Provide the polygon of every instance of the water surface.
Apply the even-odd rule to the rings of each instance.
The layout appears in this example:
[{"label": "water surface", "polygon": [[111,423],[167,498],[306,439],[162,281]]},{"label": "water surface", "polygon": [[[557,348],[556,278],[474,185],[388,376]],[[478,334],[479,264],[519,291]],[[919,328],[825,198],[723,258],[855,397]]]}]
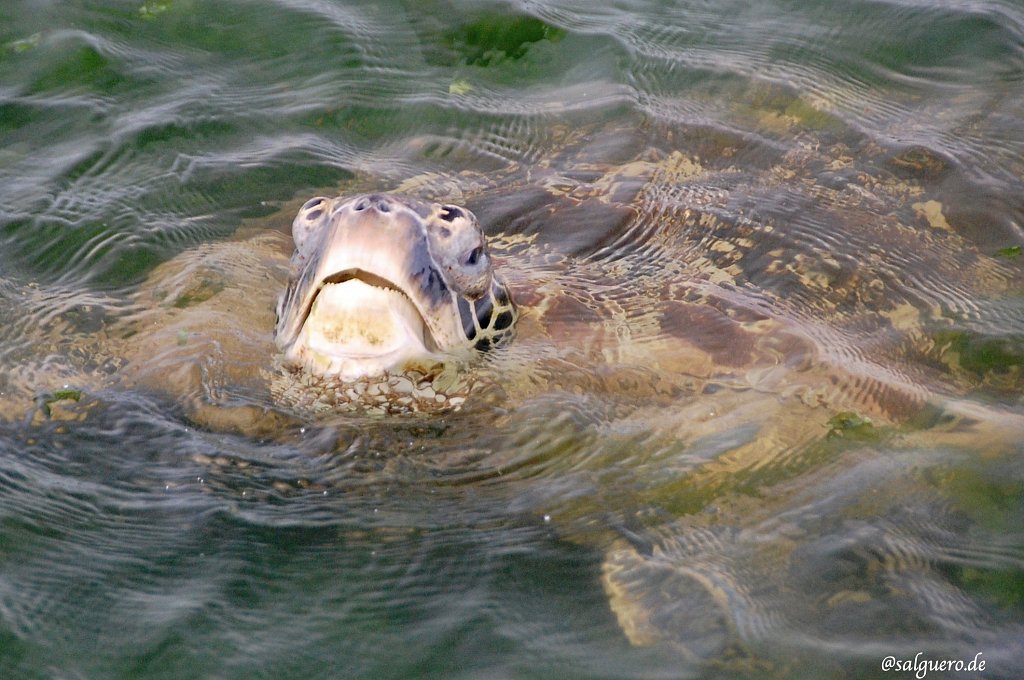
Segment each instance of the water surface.
[{"label": "water surface", "polygon": [[[14,0],[0,14],[0,393],[0,675],[13,678],[244,677],[581,677],[910,677],[881,669],[885,656],[987,660],[983,678],[1015,678],[1024,659],[1024,470],[1021,389],[1024,384],[1024,9],[1016,2],[503,2],[90,0],[62,3]],[[476,367],[492,384],[457,413],[423,417],[308,416],[301,426],[267,438],[197,426],[178,395],[120,378],[149,351],[112,336],[119,322],[175,306],[147,305],[163,264],[253,233],[283,230],[308,196],[398,189],[471,207],[495,241],[495,255],[527,313],[517,344]],[[224,267],[228,282],[272,294],[248,264]],[[231,399],[268,405],[271,396],[217,383]],[[43,405],[66,385],[83,396],[75,402]]]}]

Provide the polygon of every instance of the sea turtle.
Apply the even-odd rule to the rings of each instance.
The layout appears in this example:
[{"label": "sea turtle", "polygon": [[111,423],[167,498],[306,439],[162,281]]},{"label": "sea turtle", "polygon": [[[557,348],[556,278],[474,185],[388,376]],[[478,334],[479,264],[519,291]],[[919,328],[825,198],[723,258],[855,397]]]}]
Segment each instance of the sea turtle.
[{"label": "sea turtle", "polygon": [[[459,369],[472,355],[506,344],[514,334],[518,312],[505,284],[493,269],[484,235],[473,213],[459,206],[429,202],[398,194],[369,193],[352,197],[314,198],[304,202],[293,221],[291,234],[294,251],[289,263],[286,253],[290,246],[281,233],[263,231],[244,238],[203,248],[159,267],[135,296],[134,312],[94,335],[90,349],[116,363],[105,383],[145,387],[177,396],[198,425],[250,433],[282,428],[284,410],[300,414],[354,409],[391,414],[459,407],[472,380]],[[71,388],[36,395],[46,409],[77,392]],[[276,322],[269,328],[277,297]]]},{"label": "sea turtle", "polygon": [[[458,409],[496,434],[438,444],[424,477],[465,484],[500,477],[517,504],[549,509],[567,537],[598,546],[608,554],[601,575],[615,615],[631,641],[641,645],[664,641],[703,659],[752,634],[736,621],[737,611],[766,626],[773,615],[754,603],[736,573],[701,561],[701,548],[729,539],[693,517],[720,504],[723,491],[741,489],[750,470],[766,471],[783,486],[829,457],[828,440],[912,439],[916,432],[943,432],[947,442],[978,436],[972,417],[1012,440],[1020,428],[956,398],[989,380],[963,372],[938,339],[960,303],[982,316],[980,300],[1019,285],[1020,271],[984,253],[949,227],[941,207],[916,180],[901,178],[886,161],[894,152],[809,137],[783,152],[737,139],[686,141],[665,130],[615,129],[600,124],[565,130],[546,155],[526,170],[514,164],[484,172],[420,175],[381,194],[378,180],[354,180],[343,196],[302,202],[289,235],[267,223],[241,230],[234,240],[201,246],[159,266],[131,298],[128,313],[77,340],[75,355],[107,357],[93,366],[29,371],[8,382],[17,397],[43,383],[82,385],[82,374],[104,375],[98,386],[156,389],[174,396],[194,423],[263,437],[349,412],[369,412],[387,423],[426,422]],[[898,269],[912,255],[917,276],[945,282],[943,303]],[[768,565],[792,565],[791,554],[744,536]],[[51,389],[41,400],[76,417],[84,410]],[[537,485],[536,466],[556,471],[562,485]],[[859,247],[854,251],[829,247],[837,232]],[[435,146],[430,140],[412,140],[410,153]],[[492,234],[488,245],[474,213]]]}]

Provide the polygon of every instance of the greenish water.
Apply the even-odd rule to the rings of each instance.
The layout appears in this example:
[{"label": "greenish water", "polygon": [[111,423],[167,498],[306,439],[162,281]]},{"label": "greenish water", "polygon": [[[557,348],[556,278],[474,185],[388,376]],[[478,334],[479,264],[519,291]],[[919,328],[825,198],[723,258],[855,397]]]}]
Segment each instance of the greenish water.
[{"label": "greenish water", "polygon": [[[9,1],[0,10],[0,419],[0,678],[519,678],[914,677],[881,668],[884,657],[987,661],[983,672],[930,671],[926,677],[1016,678],[1024,660],[1024,159],[1024,6],[1016,2],[412,2],[135,0]],[[308,196],[398,189],[469,206],[481,218],[523,309],[535,309],[517,344],[479,368],[506,387],[457,413],[425,418],[307,417],[304,426],[267,439],[197,427],[176,395],[118,380],[125,366],[150,358],[148,346],[113,352],[106,329],[134,312],[158,265],[255,229],[283,230]],[[271,397],[235,392],[230,397],[263,405]]]}]

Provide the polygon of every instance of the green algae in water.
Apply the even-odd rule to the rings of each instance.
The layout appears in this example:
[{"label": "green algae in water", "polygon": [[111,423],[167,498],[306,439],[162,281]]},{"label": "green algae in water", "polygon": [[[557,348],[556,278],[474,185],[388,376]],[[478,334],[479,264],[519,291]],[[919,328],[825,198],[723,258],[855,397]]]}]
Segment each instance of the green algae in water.
[{"label": "green algae in water", "polygon": [[967,592],[975,593],[980,595],[995,607],[1007,611],[1024,610],[1024,581],[1017,570],[967,567],[962,567],[959,572],[959,580]]},{"label": "green algae in water", "polygon": [[38,47],[41,40],[42,34],[38,32],[25,38],[12,41],[5,44],[5,48],[17,54],[24,53],[34,49]]},{"label": "green algae in water", "polygon": [[545,40],[552,42],[560,41],[565,35],[565,31],[549,25],[538,19],[530,17],[506,17],[499,15],[488,15],[476,21],[464,25],[445,36],[446,45],[462,56],[463,62],[468,65],[485,67],[496,65],[506,60],[518,60],[524,57],[533,45]]},{"label": "green algae in water", "polygon": [[[14,222],[4,227],[0,234],[7,237],[18,239],[20,250],[24,253],[23,257],[35,271],[57,276],[73,262],[80,252],[88,252],[89,270],[94,280],[101,284],[117,286],[141,280],[154,267],[162,261],[164,255],[156,245],[135,245],[125,248],[126,238],[117,238],[125,233],[116,225],[101,223],[88,223],[75,227],[57,223],[40,223],[31,228],[24,222]],[[91,243],[103,243],[90,249]]]},{"label": "green algae in water", "polygon": [[151,20],[171,9],[173,5],[172,0],[147,0],[139,9],[138,13],[140,18],[147,20]]},{"label": "green algae in water", "polygon": [[[956,465],[933,472],[933,482],[956,506],[972,524],[973,531],[991,535],[1005,535],[1014,533],[1019,528],[1019,519],[1024,513],[1024,486],[1011,474],[1001,474],[1001,464],[997,463],[994,469],[977,468],[975,459],[964,465]],[[1024,607],[1024,582],[1018,570],[969,565],[951,565],[951,576],[968,592],[980,594],[992,607],[1006,611],[1021,611]]]},{"label": "green algae in water", "polygon": [[172,305],[175,308],[182,309],[207,301],[224,290],[225,285],[223,280],[204,277],[197,282],[175,299]]},{"label": "green algae in water", "polygon": [[739,106],[740,110],[757,118],[766,113],[793,120],[798,125],[811,130],[837,132],[845,130],[846,126],[841,119],[808,103],[797,94],[777,86],[759,83],[754,85]]},{"label": "green algae in water", "polygon": [[449,85],[449,94],[460,95],[467,94],[473,90],[473,86],[467,79],[457,78]]},{"label": "green algae in water", "polygon": [[871,420],[852,411],[843,411],[832,417],[828,422],[830,429],[827,436],[831,438],[842,438],[863,441],[873,441],[879,439],[879,434]]},{"label": "green algae in water", "polygon": [[81,88],[101,94],[110,95],[125,91],[131,82],[119,70],[117,64],[91,45],[81,46],[77,48],[62,44],[63,54],[57,55],[36,77],[31,86],[31,91],[35,94],[43,94],[49,91],[62,91]]},{"label": "green algae in water", "polygon": [[62,388],[49,393],[44,394],[37,396],[37,401],[39,408],[48,419],[52,414],[51,405],[58,402],[65,401],[70,401],[79,402],[83,395],[82,391],[68,388]]},{"label": "green algae in water", "polygon": [[943,331],[935,335],[936,346],[943,348],[942,353],[945,360],[953,367],[958,367],[979,377],[1004,374],[1024,367],[1024,349],[1020,345],[1020,340],[1016,338],[997,338],[964,331]]}]

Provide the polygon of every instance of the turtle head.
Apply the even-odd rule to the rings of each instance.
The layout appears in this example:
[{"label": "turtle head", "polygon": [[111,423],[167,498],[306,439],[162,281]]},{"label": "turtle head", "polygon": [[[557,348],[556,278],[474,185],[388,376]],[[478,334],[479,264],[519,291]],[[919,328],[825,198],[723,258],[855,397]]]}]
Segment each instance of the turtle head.
[{"label": "turtle head", "polygon": [[396,194],[371,194],[347,198],[312,198],[301,207],[291,227],[295,248],[289,285],[277,304],[276,341],[289,363],[305,366],[311,372],[349,380],[395,370],[465,348],[484,350],[511,339],[518,313],[505,284],[495,276],[482,229],[471,212],[455,205],[431,203]]}]

